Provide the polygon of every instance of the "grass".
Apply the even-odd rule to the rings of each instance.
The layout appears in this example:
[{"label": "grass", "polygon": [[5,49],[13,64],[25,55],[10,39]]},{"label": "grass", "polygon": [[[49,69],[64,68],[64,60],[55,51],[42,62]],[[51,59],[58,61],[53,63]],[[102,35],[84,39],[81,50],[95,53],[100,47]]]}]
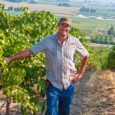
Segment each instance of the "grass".
[{"label": "grass", "polygon": [[115,20],[100,20],[92,18],[80,18],[73,16],[75,17],[72,17],[73,22],[75,27],[79,28],[79,29],[89,35],[93,35],[94,34],[98,31],[100,30],[104,30],[107,31],[111,26],[115,27]]}]

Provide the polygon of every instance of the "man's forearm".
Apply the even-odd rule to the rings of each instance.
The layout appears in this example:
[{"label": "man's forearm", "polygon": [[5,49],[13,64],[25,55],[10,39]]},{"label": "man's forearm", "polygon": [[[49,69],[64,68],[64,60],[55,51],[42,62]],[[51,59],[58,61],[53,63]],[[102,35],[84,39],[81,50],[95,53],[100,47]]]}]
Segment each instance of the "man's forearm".
[{"label": "man's forearm", "polygon": [[81,67],[79,71],[79,72],[83,74],[85,72],[87,63],[88,63],[89,57],[90,56],[85,56],[82,61]]},{"label": "man's forearm", "polygon": [[29,57],[33,54],[31,50],[27,49],[28,50],[25,50],[13,56],[7,57],[6,60],[8,63],[12,62],[12,61],[21,59]]},{"label": "man's forearm", "polygon": [[74,74],[73,77],[72,82],[75,83],[79,81],[82,77],[84,72],[85,72],[87,63],[89,58],[88,54],[87,56],[86,56],[83,58],[81,66],[79,71]]}]

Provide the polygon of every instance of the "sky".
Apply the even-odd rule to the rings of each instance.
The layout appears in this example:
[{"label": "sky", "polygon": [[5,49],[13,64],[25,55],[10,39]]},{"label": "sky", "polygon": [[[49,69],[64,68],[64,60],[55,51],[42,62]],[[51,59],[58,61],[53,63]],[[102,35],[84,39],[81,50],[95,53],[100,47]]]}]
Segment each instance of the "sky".
[{"label": "sky", "polygon": [[[105,3],[110,2],[115,3],[115,0],[70,0],[70,2],[74,2],[81,1],[93,1],[100,2],[103,3],[101,2]],[[40,0],[34,0],[37,1],[42,1]],[[4,0],[0,0],[1,1],[6,1]],[[53,1],[54,0],[52,0],[52,1]]]},{"label": "sky", "polygon": [[115,0],[70,0],[70,2],[74,2],[81,1],[94,1],[100,3],[105,3],[103,4],[110,3],[115,3]]}]

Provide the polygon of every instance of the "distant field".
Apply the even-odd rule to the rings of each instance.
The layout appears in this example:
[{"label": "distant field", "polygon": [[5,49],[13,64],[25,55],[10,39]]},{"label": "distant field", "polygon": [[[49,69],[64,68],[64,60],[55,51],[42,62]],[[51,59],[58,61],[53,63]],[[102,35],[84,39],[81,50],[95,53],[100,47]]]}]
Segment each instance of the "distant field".
[{"label": "distant field", "polygon": [[97,31],[99,32],[108,30],[108,28],[112,27],[111,26],[115,27],[115,20],[99,20],[92,18],[79,18],[74,16],[73,18],[72,16],[73,23],[74,21],[74,26],[77,27],[82,31],[88,34],[89,35],[91,35],[98,32]]},{"label": "distant field", "polygon": [[34,11],[32,10],[36,11],[35,10],[41,11],[44,10],[45,11],[49,11],[54,14],[57,15],[61,15],[65,16],[65,15],[69,16],[76,15],[74,14],[78,13],[79,8],[75,7],[68,7],[53,5],[51,5],[47,4],[49,5],[45,4],[33,4],[23,3],[25,2],[21,3],[17,3],[5,2],[0,2],[2,3],[6,6],[4,7],[7,8],[10,6],[17,7],[23,7],[21,6],[27,7],[31,10]]}]

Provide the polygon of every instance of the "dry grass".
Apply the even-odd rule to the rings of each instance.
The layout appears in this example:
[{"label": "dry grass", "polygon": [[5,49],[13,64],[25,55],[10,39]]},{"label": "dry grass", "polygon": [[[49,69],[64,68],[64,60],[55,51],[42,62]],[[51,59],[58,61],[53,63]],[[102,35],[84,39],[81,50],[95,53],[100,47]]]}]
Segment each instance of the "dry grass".
[{"label": "dry grass", "polygon": [[81,83],[78,87],[77,93],[76,96],[77,97],[76,104],[77,102],[76,109],[80,109],[75,111],[75,113],[79,115],[115,115],[115,72],[107,71],[103,71],[99,72],[95,72],[92,74],[87,74],[87,76],[85,76]]}]

